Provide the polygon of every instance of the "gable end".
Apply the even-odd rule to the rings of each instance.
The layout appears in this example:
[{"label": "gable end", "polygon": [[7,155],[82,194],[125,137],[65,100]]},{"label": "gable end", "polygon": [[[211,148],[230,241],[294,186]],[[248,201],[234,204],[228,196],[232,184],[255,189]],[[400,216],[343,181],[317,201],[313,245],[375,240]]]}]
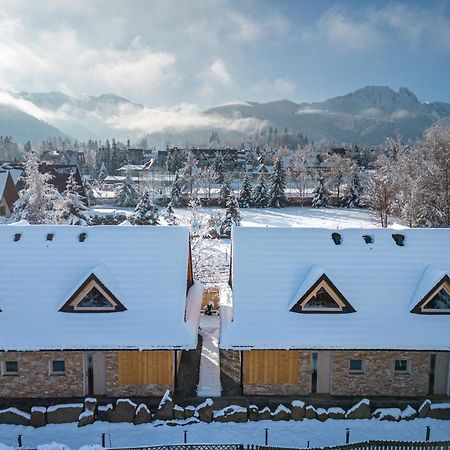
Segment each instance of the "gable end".
[{"label": "gable end", "polygon": [[[59,310],[59,312],[72,313],[110,313],[126,311],[125,307],[117,298],[99,279],[95,274],[91,274],[71,296]],[[109,309],[105,308],[93,308],[85,307],[77,308],[77,306],[94,287],[101,292],[107,299],[113,307]]]},{"label": "gable end", "polygon": [[450,293],[450,277],[446,274],[419,302],[410,312],[415,314],[438,315],[446,315],[450,314],[450,308],[442,309],[427,309],[427,305],[436,297],[439,292],[443,289]]},{"label": "gable end", "polygon": [[[307,291],[295,304],[290,310],[290,312],[310,314],[333,314],[352,313],[356,311],[347,300],[327,276],[326,274],[323,274]],[[336,303],[338,307],[336,308],[326,308],[321,309],[317,308],[309,310],[304,308],[304,305],[311,299],[312,295],[319,287],[323,287]]]}]

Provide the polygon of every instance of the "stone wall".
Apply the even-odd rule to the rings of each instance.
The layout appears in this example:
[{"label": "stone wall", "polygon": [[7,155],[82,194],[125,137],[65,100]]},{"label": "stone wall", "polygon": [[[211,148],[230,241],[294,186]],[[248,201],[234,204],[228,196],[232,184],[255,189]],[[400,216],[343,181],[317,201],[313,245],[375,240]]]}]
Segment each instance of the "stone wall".
[{"label": "stone wall", "polygon": [[[84,395],[83,365],[83,353],[74,351],[70,352],[65,352],[61,351],[53,352],[41,351],[43,352],[0,352],[0,360],[2,368],[2,373],[0,377],[0,397],[13,398],[66,397],[76,397]],[[65,360],[65,375],[52,375],[50,371],[50,365],[53,360]],[[19,371],[17,375],[3,375],[3,367],[4,361],[18,361]]]},{"label": "stone wall", "polygon": [[[332,355],[332,389],[333,395],[396,396],[417,396],[426,395],[428,391],[428,375],[430,360],[430,352],[372,351],[334,351]],[[349,359],[364,359],[365,367],[364,373],[358,374],[349,374]],[[411,369],[409,374],[396,374],[394,368],[395,359],[402,359],[410,361]]]}]

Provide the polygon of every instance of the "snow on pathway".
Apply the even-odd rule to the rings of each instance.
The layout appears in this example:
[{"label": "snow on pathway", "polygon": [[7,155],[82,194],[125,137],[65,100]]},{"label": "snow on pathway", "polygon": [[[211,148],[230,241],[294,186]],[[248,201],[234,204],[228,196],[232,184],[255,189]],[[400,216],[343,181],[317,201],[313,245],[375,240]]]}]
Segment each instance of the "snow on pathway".
[{"label": "snow on pathway", "polygon": [[220,371],[219,348],[219,331],[220,323],[219,316],[206,316],[202,315],[200,319],[200,326],[199,333],[203,338],[200,365],[199,381],[197,389],[197,395],[201,397],[216,397],[221,395]]}]

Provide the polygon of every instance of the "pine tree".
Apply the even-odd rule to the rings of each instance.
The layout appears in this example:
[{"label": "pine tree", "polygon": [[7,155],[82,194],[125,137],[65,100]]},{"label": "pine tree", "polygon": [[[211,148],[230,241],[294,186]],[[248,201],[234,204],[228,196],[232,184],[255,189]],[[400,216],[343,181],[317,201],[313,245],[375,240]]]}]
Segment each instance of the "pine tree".
[{"label": "pine tree", "polygon": [[314,208],[327,207],[329,206],[329,193],[325,186],[324,178],[321,175],[318,180],[318,185],[314,191],[314,196],[312,200],[312,205]]},{"label": "pine tree", "polygon": [[190,224],[192,236],[197,237],[201,237],[203,233],[204,219],[203,215],[201,211],[201,205],[199,199],[191,199],[188,204],[190,211]]},{"label": "pine tree", "polygon": [[108,174],[106,166],[104,162],[102,162],[100,170],[98,175],[98,179],[103,182],[108,175]]},{"label": "pine tree", "polygon": [[85,226],[88,225],[89,218],[87,214],[88,209],[83,202],[81,195],[79,193],[79,188],[73,176],[72,172],[68,178],[65,191],[61,200],[58,202],[56,207],[55,222],[59,224],[74,225],[81,225]]},{"label": "pine tree", "polygon": [[57,190],[48,182],[53,178],[49,173],[39,173],[39,163],[35,153],[30,153],[24,167],[24,172],[22,176],[24,187],[20,192],[19,199],[15,202],[11,221],[16,222],[21,220],[25,220],[32,224],[44,224],[53,223],[55,218],[55,208],[61,197]]},{"label": "pine tree", "polygon": [[221,237],[230,238],[231,236],[231,232],[232,226],[240,226],[241,222],[241,217],[237,200],[235,196],[231,194],[227,200],[227,209],[223,220],[221,225],[220,232]]},{"label": "pine tree", "polygon": [[241,187],[239,194],[239,206],[242,208],[247,208],[251,205],[252,201],[252,189],[248,173],[246,173],[244,177],[242,182]]},{"label": "pine tree", "polygon": [[131,176],[127,173],[125,181],[118,188],[116,192],[116,201],[117,205],[124,207],[136,207],[139,201],[139,194],[135,189],[132,182]]},{"label": "pine tree", "polygon": [[358,168],[354,167],[348,181],[348,187],[345,193],[343,202],[345,207],[350,208],[358,208],[361,200],[362,192],[362,188]]},{"label": "pine tree", "polygon": [[252,198],[252,205],[256,207],[264,208],[267,207],[268,202],[267,189],[266,185],[264,181],[264,176],[261,174],[258,179],[257,183],[253,191]]},{"label": "pine tree", "polygon": [[191,150],[187,155],[186,161],[184,165],[181,170],[181,179],[183,188],[183,192],[188,193],[191,198],[194,190],[194,185],[197,180],[198,173],[197,160]]},{"label": "pine tree", "polygon": [[148,190],[145,190],[139,200],[136,206],[135,211],[134,220],[134,224],[139,225],[159,225],[158,214],[158,208],[154,204],[152,200]]},{"label": "pine tree", "polygon": [[169,226],[173,226],[178,225],[178,220],[175,215],[171,202],[169,202],[169,204],[167,206],[163,216],[166,222]]},{"label": "pine tree", "polygon": [[179,177],[178,172],[176,172],[174,181],[171,188],[170,202],[173,206],[178,207],[176,206],[181,206],[182,202],[182,195],[181,188],[179,182]]},{"label": "pine tree", "polygon": [[219,197],[219,205],[223,207],[226,207],[228,198],[231,192],[231,188],[230,181],[226,178],[225,178],[220,188]]},{"label": "pine tree", "polygon": [[214,169],[217,174],[217,183],[222,184],[224,183],[225,177],[225,172],[224,168],[223,159],[219,151],[217,151],[213,164]]},{"label": "pine tree", "polygon": [[86,196],[87,205],[89,206],[93,206],[96,204],[96,200],[94,195],[94,191],[92,186],[88,179],[84,179],[83,182],[83,186]]},{"label": "pine tree", "polygon": [[279,157],[275,162],[274,166],[274,170],[270,178],[271,184],[268,195],[268,207],[283,208],[287,205],[287,200],[285,195],[285,191],[286,175],[282,162]]}]

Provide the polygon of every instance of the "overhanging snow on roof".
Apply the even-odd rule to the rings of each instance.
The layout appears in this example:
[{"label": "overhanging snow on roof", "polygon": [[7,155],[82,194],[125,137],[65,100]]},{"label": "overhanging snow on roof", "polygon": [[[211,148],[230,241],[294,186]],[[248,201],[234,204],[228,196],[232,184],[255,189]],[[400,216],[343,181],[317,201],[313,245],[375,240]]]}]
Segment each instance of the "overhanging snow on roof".
[{"label": "overhanging snow on roof", "polygon": [[[450,272],[450,229],[404,229],[405,246],[398,246],[392,238],[393,229],[370,229],[373,243],[366,244],[362,236],[368,233],[367,229],[339,229],[342,239],[341,245],[335,245],[330,235],[336,230],[292,228],[252,228],[238,227],[233,230],[232,275],[233,279],[231,320],[223,327],[220,344],[222,348],[277,349],[301,348],[320,349],[379,349],[450,350],[450,315],[423,315],[411,313],[411,301],[417,297],[418,286],[422,281],[427,285],[436,278],[423,277],[427,266],[437,267],[440,274]],[[351,314],[297,314],[290,311],[290,306],[299,292],[307,288],[306,281],[313,282],[324,272],[350,302],[355,311]],[[422,289],[428,292],[434,285]]]}]

